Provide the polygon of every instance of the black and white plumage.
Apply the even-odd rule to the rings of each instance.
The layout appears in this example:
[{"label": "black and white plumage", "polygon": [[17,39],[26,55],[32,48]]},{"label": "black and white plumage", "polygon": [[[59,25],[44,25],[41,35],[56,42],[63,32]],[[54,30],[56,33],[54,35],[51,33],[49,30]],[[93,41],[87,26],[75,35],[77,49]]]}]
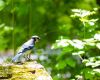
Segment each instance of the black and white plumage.
[{"label": "black and white plumage", "polygon": [[36,41],[37,43],[40,38],[37,36],[32,36],[31,39],[30,39],[22,45],[15,56],[12,60],[14,62],[15,62],[19,61],[20,57],[25,54],[26,51],[33,49],[33,46],[34,48]]}]

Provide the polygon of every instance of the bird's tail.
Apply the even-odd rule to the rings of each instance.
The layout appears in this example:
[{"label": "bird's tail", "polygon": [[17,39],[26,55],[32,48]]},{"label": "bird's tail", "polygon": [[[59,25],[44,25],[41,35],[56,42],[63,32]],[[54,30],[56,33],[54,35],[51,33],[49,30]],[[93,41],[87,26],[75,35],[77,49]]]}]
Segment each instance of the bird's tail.
[{"label": "bird's tail", "polygon": [[18,53],[13,59],[12,57],[12,62],[18,62],[20,57],[21,57],[22,53]]}]

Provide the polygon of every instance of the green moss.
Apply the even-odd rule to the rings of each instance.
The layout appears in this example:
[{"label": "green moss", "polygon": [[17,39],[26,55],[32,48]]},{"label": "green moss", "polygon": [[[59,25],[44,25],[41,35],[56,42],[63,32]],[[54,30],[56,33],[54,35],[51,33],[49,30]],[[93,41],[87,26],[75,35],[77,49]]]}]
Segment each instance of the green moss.
[{"label": "green moss", "polygon": [[[40,78],[44,80],[52,80],[52,79],[48,73],[46,71],[42,65],[35,62],[27,62],[21,65],[15,64],[11,64],[7,65],[6,63],[6,65],[4,64],[0,65],[0,74],[2,74],[2,76],[0,76],[0,78],[4,78],[10,80],[39,80]],[[8,75],[9,73],[10,75],[11,76]]]}]

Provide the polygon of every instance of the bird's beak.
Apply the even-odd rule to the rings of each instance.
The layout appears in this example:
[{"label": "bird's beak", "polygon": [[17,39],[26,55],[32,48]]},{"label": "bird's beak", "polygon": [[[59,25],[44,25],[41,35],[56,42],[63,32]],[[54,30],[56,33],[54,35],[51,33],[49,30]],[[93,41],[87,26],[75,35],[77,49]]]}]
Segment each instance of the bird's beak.
[{"label": "bird's beak", "polygon": [[36,39],[35,43],[36,42],[39,42],[40,38]]}]

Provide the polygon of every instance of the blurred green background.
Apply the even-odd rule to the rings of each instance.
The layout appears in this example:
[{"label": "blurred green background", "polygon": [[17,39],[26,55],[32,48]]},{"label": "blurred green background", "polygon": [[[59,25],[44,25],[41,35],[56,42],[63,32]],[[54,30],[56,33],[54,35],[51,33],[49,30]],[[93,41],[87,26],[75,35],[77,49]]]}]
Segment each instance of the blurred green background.
[{"label": "blurred green background", "polygon": [[41,37],[41,38],[40,42],[36,45],[36,50],[35,50],[33,55],[37,56],[36,60],[42,64],[50,73],[54,80],[100,80],[100,29],[100,19],[99,21],[100,15],[100,0],[0,0],[0,55],[8,53],[12,53],[13,56],[17,48],[26,41],[33,35],[37,35]]}]

